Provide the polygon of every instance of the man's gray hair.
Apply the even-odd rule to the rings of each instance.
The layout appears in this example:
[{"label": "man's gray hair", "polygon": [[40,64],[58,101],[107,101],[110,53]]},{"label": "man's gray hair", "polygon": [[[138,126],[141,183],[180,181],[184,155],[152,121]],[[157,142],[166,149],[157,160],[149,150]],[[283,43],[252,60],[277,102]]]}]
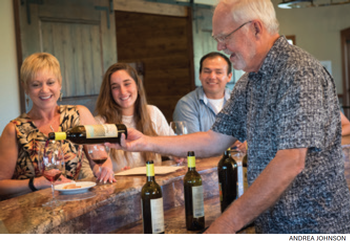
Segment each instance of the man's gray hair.
[{"label": "man's gray hair", "polygon": [[273,35],[279,32],[279,23],[277,19],[274,7],[271,0],[222,0],[218,2],[223,3],[228,6],[231,10],[232,15],[234,21],[241,24],[245,22],[257,19],[261,20],[263,24],[269,33]]}]

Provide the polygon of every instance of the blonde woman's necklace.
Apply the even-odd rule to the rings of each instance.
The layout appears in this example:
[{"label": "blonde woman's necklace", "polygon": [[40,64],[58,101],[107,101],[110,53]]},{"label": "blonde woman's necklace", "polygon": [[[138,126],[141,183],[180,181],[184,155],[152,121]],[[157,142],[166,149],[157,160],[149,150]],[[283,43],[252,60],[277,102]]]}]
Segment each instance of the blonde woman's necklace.
[{"label": "blonde woman's necklace", "polygon": [[[49,127],[54,133],[55,131],[51,124],[50,123]],[[37,127],[34,121],[32,121],[35,126]]]}]

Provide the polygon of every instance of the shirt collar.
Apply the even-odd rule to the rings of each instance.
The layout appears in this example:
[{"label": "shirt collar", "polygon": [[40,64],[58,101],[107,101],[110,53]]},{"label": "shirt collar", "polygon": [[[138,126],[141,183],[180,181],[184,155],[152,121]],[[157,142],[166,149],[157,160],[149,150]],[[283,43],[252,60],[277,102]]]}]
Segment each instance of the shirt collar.
[{"label": "shirt collar", "polygon": [[[208,104],[208,99],[205,94],[204,91],[203,87],[201,86],[200,86],[198,94],[199,99],[203,101],[206,104]],[[225,102],[230,98],[231,90],[227,88],[225,88],[224,100]]]},{"label": "shirt collar", "polygon": [[271,48],[263,62],[263,63],[261,67],[257,73],[253,72],[249,72],[249,78],[255,80],[260,80],[263,76],[271,74],[271,73],[274,69],[275,68],[271,68],[276,65],[279,60],[279,55],[281,54],[281,50],[283,50],[289,46],[290,45],[284,36],[280,36],[275,42],[273,46]]},{"label": "shirt collar", "polygon": [[201,86],[199,90],[199,99],[203,101],[206,105],[208,104],[208,100],[204,92],[203,86]]}]

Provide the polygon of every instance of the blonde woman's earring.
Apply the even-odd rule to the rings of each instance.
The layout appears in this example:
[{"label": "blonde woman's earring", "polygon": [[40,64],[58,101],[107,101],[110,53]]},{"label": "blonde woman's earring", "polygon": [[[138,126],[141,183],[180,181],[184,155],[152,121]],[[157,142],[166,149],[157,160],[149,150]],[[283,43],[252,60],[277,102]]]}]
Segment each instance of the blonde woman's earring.
[{"label": "blonde woman's earring", "polygon": [[62,99],[63,93],[61,91],[60,96],[60,101],[62,101]]}]

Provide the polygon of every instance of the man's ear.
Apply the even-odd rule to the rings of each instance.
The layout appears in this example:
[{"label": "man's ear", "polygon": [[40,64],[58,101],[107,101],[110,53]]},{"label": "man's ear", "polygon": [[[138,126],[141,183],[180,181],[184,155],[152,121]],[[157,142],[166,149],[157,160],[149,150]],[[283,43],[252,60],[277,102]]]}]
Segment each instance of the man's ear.
[{"label": "man's ear", "polygon": [[260,37],[262,33],[263,29],[263,23],[262,25],[261,21],[257,20],[258,21],[254,21],[252,25],[253,25],[254,31],[255,32],[253,32],[256,37]]},{"label": "man's ear", "polygon": [[227,82],[228,84],[231,80],[233,73],[232,72],[228,75],[228,79]]}]

